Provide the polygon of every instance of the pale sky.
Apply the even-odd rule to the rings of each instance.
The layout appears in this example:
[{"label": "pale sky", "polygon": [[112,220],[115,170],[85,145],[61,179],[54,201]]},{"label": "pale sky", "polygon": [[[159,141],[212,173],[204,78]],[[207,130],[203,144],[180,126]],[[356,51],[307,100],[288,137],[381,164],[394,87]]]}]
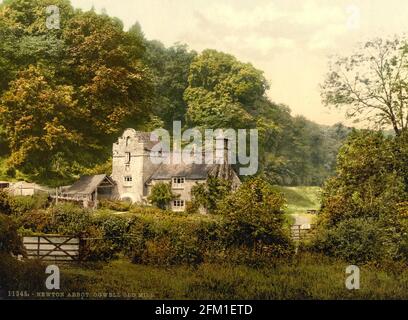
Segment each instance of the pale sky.
[{"label": "pale sky", "polygon": [[302,1],[298,0],[70,0],[75,7],[90,9],[93,5],[98,12],[104,9],[109,15],[118,17],[124,22],[126,29],[138,20],[148,39],[156,39],[169,46],[177,42],[186,43],[192,49],[200,51],[206,48],[212,48],[232,54],[244,62],[250,62],[256,67],[264,71],[266,77],[271,84],[271,88],[268,94],[273,101],[286,104],[291,108],[294,115],[301,114],[312,120],[322,124],[332,124],[344,120],[343,114],[323,107],[320,100],[319,84],[323,81],[327,68],[328,56],[332,54],[346,54],[360,42],[379,36],[390,36],[408,31],[408,1],[404,0],[306,0]]}]

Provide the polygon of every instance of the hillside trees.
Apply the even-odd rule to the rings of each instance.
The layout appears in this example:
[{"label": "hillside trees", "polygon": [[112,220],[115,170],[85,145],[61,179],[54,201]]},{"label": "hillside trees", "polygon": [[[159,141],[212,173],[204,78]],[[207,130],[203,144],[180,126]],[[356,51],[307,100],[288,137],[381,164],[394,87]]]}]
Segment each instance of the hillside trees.
[{"label": "hillside trees", "polygon": [[129,125],[136,127],[145,121],[151,107],[152,85],[149,72],[142,62],[144,51],[142,40],[136,29],[125,32],[121,22],[106,15],[99,15],[92,11],[88,12],[74,11],[67,1],[60,0],[57,4],[63,13],[61,30],[47,30],[45,24],[45,9],[49,2],[40,0],[35,1],[11,0],[4,3],[0,8],[0,16],[5,29],[1,31],[1,51],[0,68],[8,65],[8,70],[3,70],[6,77],[2,87],[3,91],[0,101],[0,121],[3,133],[7,140],[11,153],[8,164],[24,172],[38,176],[51,175],[67,176],[80,173],[82,169],[107,159],[109,155],[110,145],[116,134]]},{"label": "hillside trees", "polygon": [[251,64],[244,64],[231,55],[213,50],[205,50],[200,55],[195,58],[190,67],[190,72],[188,80],[189,85],[185,91],[184,98],[188,105],[186,117],[188,125],[201,127],[216,128],[244,128],[255,127],[256,121],[251,113],[254,107],[255,102],[263,96],[268,86],[262,72],[256,69]]},{"label": "hillside trees", "polygon": [[146,41],[146,53],[144,59],[145,63],[149,66],[153,76],[154,90],[153,114],[162,120],[166,129],[172,129],[173,121],[181,121],[185,124],[185,116],[187,109],[187,104],[183,97],[185,91],[188,86],[188,78],[190,71],[190,65],[197,54],[193,51],[189,51],[186,45],[176,44],[168,48],[158,41]]},{"label": "hillside trees", "polygon": [[[124,128],[129,127],[147,131],[160,127],[171,129],[173,120],[181,120],[184,127],[251,129],[259,129],[260,173],[271,182],[286,184],[319,184],[332,172],[327,163],[333,163],[339,140],[330,136],[332,130],[292,116],[288,107],[274,103],[266,95],[268,84],[262,72],[248,63],[243,63],[231,55],[213,50],[204,50],[200,55],[180,43],[167,48],[158,41],[146,39],[139,24],[135,24],[128,31],[124,31],[122,22],[105,14],[75,10],[68,0],[6,0],[0,7],[0,155],[8,158],[7,165],[2,171],[14,173],[17,169],[46,183],[44,176],[71,179],[109,161],[111,143]],[[50,4],[59,6],[61,15],[61,29],[48,30],[45,23],[47,16],[45,9]]]}]

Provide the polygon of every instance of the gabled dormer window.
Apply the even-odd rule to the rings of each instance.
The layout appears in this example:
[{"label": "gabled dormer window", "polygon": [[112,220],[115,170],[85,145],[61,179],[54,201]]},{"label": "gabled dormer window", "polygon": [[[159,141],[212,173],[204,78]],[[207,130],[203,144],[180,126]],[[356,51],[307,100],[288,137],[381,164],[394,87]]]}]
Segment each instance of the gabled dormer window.
[{"label": "gabled dormer window", "polygon": [[183,177],[174,177],[172,181],[172,188],[175,189],[183,189],[184,187],[185,182],[185,178]]}]

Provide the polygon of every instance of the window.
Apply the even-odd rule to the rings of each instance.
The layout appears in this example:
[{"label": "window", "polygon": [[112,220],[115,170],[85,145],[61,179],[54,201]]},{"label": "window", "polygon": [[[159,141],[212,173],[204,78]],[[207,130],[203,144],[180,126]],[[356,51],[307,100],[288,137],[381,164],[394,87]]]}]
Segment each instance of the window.
[{"label": "window", "polygon": [[132,182],[132,176],[125,176],[124,179],[125,182]]},{"label": "window", "polygon": [[184,200],[174,200],[173,203],[173,208],[176,210],[183,210],[184,208],[184,204],[185,204]]},{"label": "window", "polygon": [[185,178],[183,177],[174,177],[173,180],[173,188],[176,189],[182,189],[184,188]]},{"label": "window", "polygon": [[131,162],[131,154],[130,152],[126,152],[125,155],[125,163],[128,164]]}]

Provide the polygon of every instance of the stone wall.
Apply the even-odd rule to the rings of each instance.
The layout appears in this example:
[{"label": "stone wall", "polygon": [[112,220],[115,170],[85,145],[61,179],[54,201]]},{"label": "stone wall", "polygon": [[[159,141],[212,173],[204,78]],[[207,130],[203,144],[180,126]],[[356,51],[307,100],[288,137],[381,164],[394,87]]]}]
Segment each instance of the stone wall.
[{"label": "stone wall", "polygon": [[117,188],[116,192],[119,199],[129,199],[134,202],[142,203],[146,202],[147,190],[145,186],[145,183],[152,173],[157,169],[158,165],[154,165],[150,160],[150,152],[148,149],[149,143],[146,139],[146,134],[144,133],[138,132],[133,129],[127,129],[113,146],[112,175],[113,180],[117,183]]}]

